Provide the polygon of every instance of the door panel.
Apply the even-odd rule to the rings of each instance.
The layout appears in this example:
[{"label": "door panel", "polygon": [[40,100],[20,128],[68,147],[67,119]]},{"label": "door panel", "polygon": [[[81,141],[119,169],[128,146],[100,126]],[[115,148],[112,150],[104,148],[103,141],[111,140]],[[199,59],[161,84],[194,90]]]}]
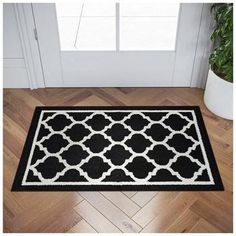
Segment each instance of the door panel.
[{"label": "door panel", "polygon": [[[100,51],[66,50],[61,50],[58,30],[55,4],[40,4],[32,4],[35,17],[36,26],[38,31],[39,44],[42,60],[43,68],[45,72],[46,87],[59,87],[63,86],[68,87],[128,87],[130,86],[141,87],[160,86],[165,87],[176,86],[189,87],[191,82],[191,78],[197,41],[197,37],[199,30],[203,3],[187,4],[181,4],[180,7],[177,33],[175,47],[170,50],[140,50],[120,51],[116,45],[116,50]],[[116,32],[120,30],[120,25],[116,23]],[[106,17],[114,17],[113,15]]]},{"label": "door panel", "polygon": [[192,78],[192,74],[195,57],[196,49],[198,40],[198,36],[200,27],[203,4],[194,3],[196,4],[182,4],[181,13],[180,12],[181,17],[179,19],[179,27],[177,39],[176,44],[176,52],[175,69],[173,75],[173,79],[172,86],[183,87],[190,87]]},{"label": "door panel", "polygon": [[44,73],[45,87],[64,87],[63,82],[61,62],[61,56],[59,38],[57,25],[56,20],[56,13],[54,4],[42,3],[32,4],[35,21],[35,23],[37,30],[39,49],[40,50],[42,66]]},{"label": "door panel", "polygon": [[175,56],[175,52],[158,52],[160,53],[152,52],[98,52],[62,52],[61,54],[64,79],[64,85],[69,87],[73,86],[90,87],[100,87],[102,86],[109,87],[118,86],[116,87],[129,86],[171,86],[171,81]]}]

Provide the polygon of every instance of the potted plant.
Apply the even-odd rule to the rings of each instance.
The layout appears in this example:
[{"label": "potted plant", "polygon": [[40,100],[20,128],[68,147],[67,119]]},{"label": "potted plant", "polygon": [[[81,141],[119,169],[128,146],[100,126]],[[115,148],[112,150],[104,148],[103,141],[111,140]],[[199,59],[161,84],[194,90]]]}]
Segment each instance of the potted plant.
[{"label": "potted plant", "polygon": [[208,109],[217,115],[224,118],[229,119],[233,119],[233,4],[225,3],[217,3],[212,6],[211,10],[214,15],[215,23],[215,27],[211,37],[213,44],[213,51],[210,56],[209,61],[210,67],[207,80],[204,96],[204,101]]}]

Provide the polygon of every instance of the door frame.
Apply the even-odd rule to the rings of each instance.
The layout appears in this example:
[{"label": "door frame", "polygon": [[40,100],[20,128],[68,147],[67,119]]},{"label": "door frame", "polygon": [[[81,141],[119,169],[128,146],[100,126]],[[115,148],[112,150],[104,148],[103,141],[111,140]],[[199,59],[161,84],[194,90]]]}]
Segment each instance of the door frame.
[{"label": "door frame", "polygon": [[[37,27],[35,20],[36,17],[40,17],[41,21],[43,17],[39,15],[39,11],[36,10],[43,4],[49,4],[48,11],[44,14],[49,14],[54,22],[56,18],[55,8],[53,3],[39,3],[33,4],[23,3],[19,3],[15,5],[23,5],[15,7],[19,9],[24,9],[23,12],[28,12],[28,14],[18,14],[19,19],[24,18],[26,22],[20,23],[28,30],[25,30],[25,37],[22,37],[23,43],[31,47],[27,46],[35,53],[26,53],[25,58],[26,56],[27,61],[35,61],[38,63],[29,63],[30,72],[31,88],[48,87],[64,87],[63,84],[60,53],[59,52],[60,48],[59,41],[55,45],[55,39],[47,38],[44,32],[40,32],[40,27]],[[174,76],[172,82],[171,87],[176,87],[175,80],[183,75],[183,71],[187,68],[191,58],[194,62],[194,63],[188,71],[188,75],[192,78],[190,84],[187,86],[183,78],[183,86],[187,87],[199,87],[204,88],[206,80],[208,68],[208,56],[210,49],[209,40],[205,33],[211,32],[211,17],[209,17],[209,4],[201,3],[188,3],[184,6],[188,4],[198,4],[199,12],[196,14],[200,14],[199,22],[196,22],[197,28],[194,39],[192,39],[197,41],[196,46],[191,52],[190,57],[183,59],[186,61],[185,68],[181,68],[175,67],[173,74]],[[50,53],[44,51],[44,45],[50,43],[52,47],[51,50],[54,50],[54,53]],[[35,40],[34,33],[35,31],[30,28],[32,26],[36,27],[39,43]],[[58,29],[52,26],[50,30],[54,30],[54,35],[58,37]],[[183,60],[180,55],[176,55],[175,59],[176,61]],[[35,71],[39,68],[41,68],[41,73]],[[56,57],[55,51],[59,54]],[[55,70],[56,66],[60,70]],[[51,14],[53,10],[55,14]],[[29,22],[31,22],[31,26],[29,26]],[[180,14],[183,12],[180,9]],[[181,49],[186,51],[186,48]]]},{"label": "door frame", "polygon": [[32,9],[32,5],[29,3],[13,3],[16,19],[18,29],[21,42],[24,59],[28,80],[28,84],[30,89],[45,88],[45,83],[43,71],[40,54],[38,43],[36,36],[36,30],[34,18]]}]

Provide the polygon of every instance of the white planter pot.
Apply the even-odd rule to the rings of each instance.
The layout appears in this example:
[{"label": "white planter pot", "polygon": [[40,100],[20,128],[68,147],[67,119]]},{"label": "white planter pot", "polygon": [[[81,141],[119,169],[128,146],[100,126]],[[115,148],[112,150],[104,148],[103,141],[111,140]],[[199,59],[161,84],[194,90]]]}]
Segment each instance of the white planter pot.
[{"label": "white planter pot", "polygon": [[228,119],[232,120],[233,118],[233,83],[231,83],[222,79],[218,76],[211,70],[209,70],[207,82],[204,95],[204,100],[205,104],[210,111],[217,115],[226,119]]}]

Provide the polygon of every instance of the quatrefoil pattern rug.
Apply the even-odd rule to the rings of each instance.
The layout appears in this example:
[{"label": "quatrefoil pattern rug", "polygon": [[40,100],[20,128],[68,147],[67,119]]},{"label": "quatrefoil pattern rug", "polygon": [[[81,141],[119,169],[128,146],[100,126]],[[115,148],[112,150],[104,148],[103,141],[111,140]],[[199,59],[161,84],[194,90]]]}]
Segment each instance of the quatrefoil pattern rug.
[{"label": "quatrefoil pattern rug", "polygon": [[199,107],[36,107],[34,115],[12,188],[13,191],[98,191],[103,190],[110,191],[126,191],[182,190],[223,190],[223,186]]}]

